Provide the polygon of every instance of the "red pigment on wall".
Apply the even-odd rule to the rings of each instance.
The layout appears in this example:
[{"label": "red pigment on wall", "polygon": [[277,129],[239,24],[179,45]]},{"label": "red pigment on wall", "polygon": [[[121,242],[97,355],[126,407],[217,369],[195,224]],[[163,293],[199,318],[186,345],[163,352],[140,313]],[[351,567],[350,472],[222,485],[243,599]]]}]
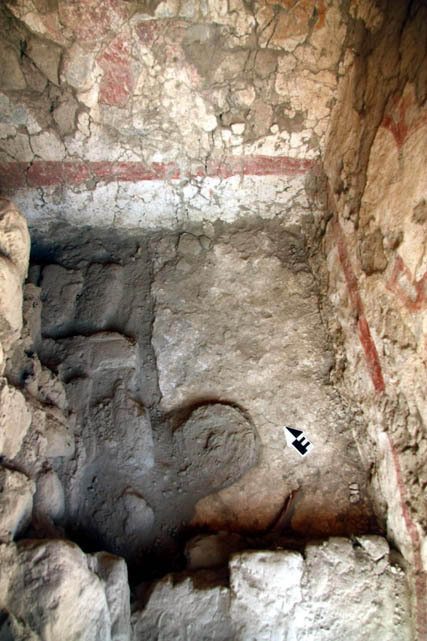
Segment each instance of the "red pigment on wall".
[{"label": "red pigment on wall", "polygon": [[368,368],[375,390],[380,393],[384,392],[385,386],[381,368],[377,351],[371,335],[369,326],[366,319],[363,315],[358,318],[358,333],[360,342],[364,350]]},{"label": "red pigment on wall", "polygon": [[6,193],[12,193],[17,190],[26,187],[26,172],[29,166],[28,163],[18,162],[12,163],[0,163],[0,191]]},{"label": "red pigment on wall", "polygon": [[[62,25],[73,31],[76,41],[80,43],[85,47],[91,48],[101,40],[118,30],[119,26],[130,17],[130,10],[129,3],[117,0],[73,0],[68,0],[68,2],[61,3],[58,10],[61,25]],[[45,22],[46,20],[42,13],[41,19]]]},{"label": "red pigment on wall", "polygon": [[415,573],[415,587],[417,602],[417,606],[416,627],[419,641],[427,641],[427,596],[426,592],[427,580],[427,574],[423,567],[421,552],[421,541],[418,529],[410,514],[406,504],[405,495],[405,489],[398,454],[394,446],[389,434],[387,434],[393,459],[396,475],[402,513],[406,528],[410,536],[413,550],[413,558]]},{"label": "red pigment on wall", "polygon": [[[0,191],[10,195],[15,191],[27,187],[44,187],[61,184],[71,186],[81,186],[92,180],[95,184],[99,182],[135,182],[157,180],[170,180],[195,177],[213,177],[228,178],[236,175],[253,176],[293,176],[303,174],[314,166],[312,161],[284,157],[250,156],[233,157],[223,161],[210,161],[205,165],[199,165],[193,170],[182,172],[176,163],[153,163],[148,166],[140,162],[121,162],[101,161],[97,162],[37,161],[30,163],[0,163]],[[88,190],[95,185],[87,185]]]},{"label": "red pigment on wall", "polygon": [[137,24],[135,28],[136,33],[140,41],[145,47],[149,48],[152,46],[160,31],[159,26],[159,20],[145,20]]},{"label": "red pigment on wall", "polygon": [[[357,280],[351,264],[343,231],[339,222],[335,220],[334,229],[340,263],[343,269],[351,302],[358,317],[358,329],[359,339],[364,350],[371,379],[376,392],[385,392],[385,386],[377,351],[371,335],[368,323],[364,315],[362,302]],[[418,529],[408,510],[405,497],[405,488],[398,454],[388,433],[387,435],[393,459],[393,463],[395,470],[403,520],[411,542],[415,575],[416,613],[416,628],[419,641],[427,641],[427,574],[424,568],[421,553],[421,541]],[[403,261],[399,265],[399,272],[403,265]]]},{"label": "red pigment on wall", "polygon": [[104,75],[100,83],[99,102],[122,107],[126,105],[134,88],[134,80],[131,67],[131,59],[130,55],[131,51],[129,41],[123,37],[116,37],[109,45],[103,53],[97,60],[99,64],[104,71]]},{"label": "red pigment on wall", "polygon": [[372,338],[368,323],[365,316],[357,280],[350,261],[343,231],[338,221],[336,221],[334,227],[337,244],[339,258],[345,277],[350,298],[358,319],[358,333],[360,342],[364,351],[368,369],[375,391],[379,393],[384,392],[385,386],[378,354],[375,344]]},{"label": "red pigment on wall", "polygon": [[421,127],[427,124],[427,113],[420,113],[413,94],[410,93],[403,96],[396,97],[388,104],[381,126],[389,130],[394,137],[398,150],[402,147],[408,136]]},{"label": "red pigment on wall", "polygon": [[401,257],[397,255],[391,276],[387,284],[387,288],[394,293],[410,312],[417,312],[427,307],[427,271],[418,281],[413,278],[411,273]]},{"label": "red pigment on wall", "polygon": [[287,17],[285,28],[275,30],[275,35],[284,38],[295,36],[308,31],[310,22],[315,18],[315,29],[319,29],[324,26],[326,11],[324,0],[266,0],[267,4],[274,5],[279,5],[286,11]]}]

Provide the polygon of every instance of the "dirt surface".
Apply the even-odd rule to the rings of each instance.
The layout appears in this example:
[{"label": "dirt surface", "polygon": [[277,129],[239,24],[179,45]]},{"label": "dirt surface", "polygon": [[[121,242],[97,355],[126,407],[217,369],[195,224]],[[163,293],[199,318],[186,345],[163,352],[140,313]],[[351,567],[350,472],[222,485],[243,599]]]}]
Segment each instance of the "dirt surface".
[{"label": "dirt surface", "polygon": [[[305,257],[305,238],[297,229],[253,223],[211,226],[209,230],[196,228],[184,233],[125,235],[105,230],[63,228],[52,231],[55,242],[35,234],[30,279],[41,288],[42,312],[41,339],[37,349],[43,363],[57,373],[65,386],[76,443],[75,456],[57,460],[56,469],[65,491],[65,512],[57,524],[88,549],[103,548],[124,556],[133,568],[154,566],[157,572],[182,564],[183,539],[196,531],[238,531],[261,538],[282,511],[290,494],[296,496],[277,533],[301,537],[367,531],[375,526],[367,490],[367,477],[350,434],[350,414],[327,380],[332,358],[318,311],[316,288]],[[304,458],[286,445],[281,420],[292,419],[292,406],[305,407],[304,423],[315,443],[316,455]],[[307,406],[304,396],[309,388],[316,396]],[[275,360],[283,348],[292,360]],[[229,285],[239,273],[237,289]],[[252,380],[258,363],[260,379]],[[286,282],[279,295],[278,280]]]}]

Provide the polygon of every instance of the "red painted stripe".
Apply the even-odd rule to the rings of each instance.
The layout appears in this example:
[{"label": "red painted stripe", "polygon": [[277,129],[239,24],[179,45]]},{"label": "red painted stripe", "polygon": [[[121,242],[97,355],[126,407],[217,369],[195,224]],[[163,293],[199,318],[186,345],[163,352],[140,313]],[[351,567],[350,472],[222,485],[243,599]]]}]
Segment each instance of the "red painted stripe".
[{"label": "red painted stripe", "polygon": [[380,362],[377,350],[370,331],[368,323],[365,316],[359,289],[357,280],[351,264],[342,228],[337,220],[334,224],[334,228],[340,262],[342,266],[347,285],[347,287],[352,304],[358,318],[358,329],[359,339],[363,348],[370,376],[375,390],[379,393],[383,393],[385,389],[384,381]]},{"label": "red painted stripe", "polygon": [[372,338],[368,323],[364,315],[360,315],[358,321],[358,331],[359,339],[364,351],[370,376],[375,389],[377,392],[382,393],[385,391],[385,386],[379,359],[375,344]]},{"label": "red painted stripe", "polygon": [[27,163],[12,162],[14,163],[0,163],[0,191],[6,193],[10,193],[18,189],[26,187],[26,172],[29,166]]},{"label": "red painted stripe", "polygon": [[253,176],[293,176],[303,174],[313,167],[313,161],[286,157],[260,156],[233,156],[221,161],[209,161],[204,165],[200,165],[187,172],[182,172],[176,163],[153,163],[147,166],[141,162],[121,162],[101,161],[97,162],[45,161],[35,161],[31,163],[10,162],[0,164],[0,190],[9,194],[17,189],[28,187],[43,187],[62,184],[72,186],[79,186],[91,181],[87,186],[88,190],[97,182],[133,182],[175,179],[183,177],[213,177],[228,178],[236,175]]},{"label": "red painted stripe", "polygon": [[421,553],[421,541],[418,529],[408,510],[405,498],[405,488],[398,454],[393,444],[391,437],[387,434],[395,468],[400,499],[402,514],[406,528],[410,536],[413,550],[415,575],[415,587],[417,603],[416,624],[417,633],[419,641],[427,641],[427,572],[424,570]]},{"label": "red painted stripe", "polygon": [[[339,259],[344,273],[351,302],[358,317],[358,329],[359,339],[364,350],[372,382],[376,391],[381,393],[385,391],[385,385],[377,351],[371,335],[368,323],[364,315],[363,307],[357,280],[351,264],[343,230],[337,219],[333,224],[337,244]],[[410,538],[413,552],[413,559],[415,574],[416,613],[416,626],[418,641],[427,641],[427,573],[424,568],[421,552],[421,541],[418,529],[409,511],[406,503],[404,482],[398,454],[393,444],[391,437],[387,434],[393,459],[393,463],[396,473],[401,509],[406,529]]]}]

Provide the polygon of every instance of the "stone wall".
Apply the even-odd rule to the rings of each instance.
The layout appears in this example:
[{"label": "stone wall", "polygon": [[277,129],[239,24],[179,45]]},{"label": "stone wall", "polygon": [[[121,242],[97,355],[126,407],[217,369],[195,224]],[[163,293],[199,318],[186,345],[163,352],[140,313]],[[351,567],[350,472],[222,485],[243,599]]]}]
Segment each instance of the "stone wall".
[{"label": "stone wall", "polygon": [[[22,286],[27,273],[30,241],[25,219],[9,201],[0,199],[0,353],[0,562],[2,569],[0,584],[0,636],[5,639],[77,639],[129,639],[129,592],[125,561],[102,552],[88,557],[72,542],[56,539],[64,534],[58,524],[64,512],[64,492],[55,470],[57,461],[71,456],[74,451],[74,437],[69,425],[64,389],[53,373],[42,366],[34,350],[40,328],[40,304],[37,288],[32,285]],[[40,538],[41,534],[51,537],[50,541]],[[24,534],[35,539],[21,539]],[[23,306],[26,320],[23,325]]]},{"label": "stone wall", "polygon": [[[195,2],[180,0],[9,0],[0,5],[2,75],[0,81],[0,190],[24,213],[33,238],[35,263],[25,287],[30,240],[24,219],[10,202],[2,198],[0,216],[0,435],[1,442],[0,559],[6,569],[0,583],[0,633],[15,639],[79,639],[200,638],[268,638],[279,633],[306,639],[358,638],[364,616],[363,638],[426,640],[426,409],[425,402],[426,216],[426,6],[421,0],[228,0]],[[189,568],[204,567],[217,554],[224,569],[209,576],[192,571],[138,587],[131,622],[126,567],[111,551],[135,560],[141,550],[159,570],[168,542],[182,554],[182,526],[214,533],[188,545]],[[288,420],[309,430],[316,454],[301,461],[286,445],[282,424]],[[305,537],[363,533],[375,527],[372,500],[381,526],[404,560],[382,540],[365,537],[305,545]],[[278,532],[293,551],[241,552],[246,547],[279,546]],[[65,538],[84,540],[109,551],[86,554]],[[404,572],[410,580],[415,631],[409,621]],[[344,606],[354,602],[348,629],[341,614]],[[232,415],[236,427],[228,442],[224,426]],[[109,468],[115,472],[102,488],[96,481]],[[330,592],[330,584],[340,576],[342,595]],[[180,612],[176,628],[169,613]]]},{"label": "stone wall", "polygon": [[[22,326],[22,282],[27,270],[29,239],[24,220],[12,204],[3,199],[0,219],[1,281],[5,293],[1,314],[3,369],[1,406],[0,527],[0,561],[2,568],[0,587],[0,631],[2,638],[18,641],[41,641],[47,639],[66,641],[135,641],[151,639],[209,639],[217,641],[271,638],[279,634],[306,641],[344,637],[408,641],[414,638],[408,610],[408,587],[398,554],[391,552],[386,541],[379,536],[360,536],[350,539],[332,538],[322,543],[299,544],[300,550],[242,551],[249,546],[256,547],[264,541],[227,534],[200,538],[187,544],[188,572],[166,576],[158,582],[141,584],[135,589],[132,617],[125,561],[106,552],[84,554],[63,529],[64,491],[58,472],[74,453],[74,432],[78,439],[78,430],[70,430],[67,399],[59,379],[41,364],[33,348],[40,343],[40,301],[37,285],[27,283],[24,294],[25,322]],[[211,474],[204,461],[192,456],[216,430],[216,445],[206,461],[212,466],[217,465],[227,474],[218,446],[218,408],[213,404],[194,410],[174,436],[186,440],[188,464]],[[97,384],[96,372],[101,371],[104,378],[114,366],[114,356],[123,337],[98,332],[69,353],[74,359],[94,373],[92,381],[84,380],[92,393]],[[147,444],[129,454],[122,445],[140,429],[134,409],[123,394],[115,394],[112,410],[120,415],[115,430],[131,425],[130,433],[122,432],[119,444],[109,435],[111,478],[117,478],[113,458],[119,456],[119,465],[129,468],[131,453],[148,455]],[[137,493],[127,492],[131,499],[124,520],[129,541],[148,524]],[[234,421],[251,438],[250,426],[237,410],[223,404],[223,431]],[[228,438],[226,456],[242,455],[232,448],[232,439]],[[56,280],[48,273],[50,288],[58,283],[59,266],[55,266]],[[131,362],[134,355],[134,343],[125,346]],[[101,418],[104,429],[109,427],[107,413]],[[57,314],[71,306],[57,304]],[[69,361],[64,366],[71,375],[73,366]],[[53,333],[56,326],[45,323]]]},{"label": "stone wall", "polygon": [[414,571],[414,597],[419,639],[427,638],[427,624],[426,486],[427,416],[425,393],[427,380],[426,361],[426,212],[427,184],[425,175],[427,119],[426,96],[426,52],[424,44],[426,40],[427,12],[425,4],[416,2],[407,7],[402,3],[388,2],[377,11],[374,4],[356,7],[363,22],[352,36],[347,53],[348,73],[339,86],[337,103],[332,115],[324,159],[324,168],[329,180],[329,220],[323,244],[325,265],[324,282],[328,292],[324,308],[338,351],[337,381],[343,394],[359,408],[369,427],[356,431],[360,449],[371,469],[379,513],[384,513],[388,535],[402,551]]}]

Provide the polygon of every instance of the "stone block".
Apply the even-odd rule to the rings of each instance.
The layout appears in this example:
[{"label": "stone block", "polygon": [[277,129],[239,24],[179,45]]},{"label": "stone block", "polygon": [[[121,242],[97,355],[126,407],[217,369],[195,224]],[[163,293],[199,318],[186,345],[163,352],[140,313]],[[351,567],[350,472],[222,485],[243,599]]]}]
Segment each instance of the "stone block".
[{"label": "stone block", "polygon": [[19,472],[0,467],[0,542],[5,542],[12,541],[15,536],[20,534],[25,531],[31,520],[32,506],[33,506],[34,482]]},{"label": "stone block", "polygon": [[[128,639],[124,633],[125,627],[117,623],[128,617],[127,590],[123,561],[112,557],[111,568],[105,568],[106,564],[102,556],[98,564],[102,578],[91,569],[91,560],[74,543],[58,540],[27,540],[14,545],[3,546],[0,552],[2,571],[2,580],[0,584],[0,607],[8,612],[27,631],[27,637],[35,640],[48,639],[66,641],[124,641]],[[114,563],[120,566],[115,572]],[[112,599],[111,592],[118,598]],[[119,599],[119,591],[123,593]]]},{"label": "stone block", "polygon": [[408,590],[405,577],[401,569],[391,565],[386,557],[376,558],[389,547],[387,542],[379,537],[360,537],[360,546],[345,538],[332,538],[327,541],[307,545],[304,556],[298,552],[285,550],[249,550],[234,555],[229,563],[230,587],[221,587],[220,571],[199,571],[170,575],[151,586],[145,609],[133,611],[132,624],[135,641],[159,639],[159,633],[165,641],[181,638],[191,641],[202,638],[211,641],[233,640],[237,641],[283,639],[303,641],[326,641],[346,639],[361,641],[376,639],[391,641],[409,641],[413,638],[410,623]]},{"label": "stone block", "polygon": [[31,413],[21,392],[12,387],[8,386],[5,379],[0,379],[0,455],[7,459],[12,459],[16,456],[20,449],[31,422]]},{"label": "stone block", "polygon": [[58,71],[62,52],[61,48],[53,43],[32,36],[27,43],[27,47],[25,52],[33,61],[40,71],[55,85],[59,85]]},{"label": "stone block", "polygon": [[101,376],[105,376],[108,370],[116,370],[124,368],[135,369],[137,364],[137,353],[136,346],[132,341],[120,334],[112,332],[101,332],[88,337],[75,337],[68,339],[64,342],[68,356],[62,367],[64,372],[68,370],[79,369],[91,377]]},{"label": "stone block", "polygon": [[209,568],[217,566],[226,565],[233,554],[245,548],[245,540],[240,535],[231,533],[220,533],[211,535],[200,535],[190,540],[185,547],[185,553],[187,560],[187,565],[188,569],[193,570],[204,568]]},{"label": "stone block", "polygon": [[61,136],[71,135],[76,128],[76,115],[78,107],[78,103],[71,97],[68,97],[68,99],[60,103],[53,113],[53,117],[59,128]]},{"label": "stone block", "polygon": [[154,513],[151,507],[142,496],[134,492],[126,491],[123,496],[122,496],[127,514],[124,526],[126,535],[131,536],[137,536],[148,530],[153,526],[154,520]]},{"label": "stone block", "polygon": [[248,551],[235,555],[230,562],[230,583],[233,596],[231,606],[231,611],[236,640],[255,639],[268,639],[273,632],[277,638],[292,638],[292,624],[295,608],[302,598],[301,583],[304,571],[304,561],[302,555],[296,552],[290,551],[271,552],[267,551]]},{"label": "stone block", "polygon": [[362,268],[368,276],[376,272],[383,272],[387,266],[387,260],[384,251],[382,234],[379,228],[373,232],[363,237],[360,243],[360,259]]},{"label": "stone block", "polygon": [[42,286],[43,290],[42,301],[43,305],[41,314],[42,320],[43,331],[46,336],[58,337],[67,333],[73,325],[75,314],[76,298],[81,291],[83,286],[83,277],[80,271],[68,270],[58,265],[49,265],[43,269],[42,276]]},{"label": "stone block", "polygon": [[26,88],[26,82],[19,63],[18,55],[14,48],[7,44],[6,44],[3,39],[0,42],[0,58],[2,62],[2,85],[4,89],[21,90]]},{"label": "stone block", "polygon": [[63,72],[62,70],[63,79],[72,87],[80,91],[88,91],[96,81],[95,64],[94,55],[85,51],[76,41],[68,51],[64,59]]},{"label": "stone block", "polygon": [[46,418],[44,430],[44,436],[46,440],[45,456],[49,458],[53,458],[73,455],[75,447],[74,436],[69,427],[59,412],[55,414],[53,412],[53,407],[50,411],[46,411]]},{"label": "stone block", "polygon": [[221,584],[220,576],[212,571],[200,570],[191,574],[173,575],[168,575],[155,584],[151,593],[145,609],[134,612],[131,621],[135,641],[154,641],[161,638],[165,641],[175,641],[179,639],[185,639],[189,641],[228,641],[234,638],[230,610],[230,591]]},{"label": "stone block", "polygon": [[88,556],[88,561],[90,569],[98,576],[103,583],[107,600],[111,621],[111,633],[112,641],[129,641],[130,635],[130,594],[128,581],[126,564],[124,560],[105,552],[100,552]]},{"label": "stone block", "polygon": [[35,518],[43,519],[47,518],[55,522],[61,519],[64,513],[64,491],[58,476],[54,470],[48,470],[40,475],[37,481],[36,492],[34,496],[34,505],[33,510]]},{"label": "stone block", "polygon": [[77,318],[80,324],[88,328],[92,331],[97,331],[109,328],[119,313],[121,300],[123,295],[123,269],[120,265],[114,264],[102,264],[92,263],[85,274],[84,287],[78,300],[77,309]]},{"label": "stone block", "polygon": [[22,327],[22,280],[18,269],[6,258],[0,255],[0,339],[6,352],[19,337]]},{"label": "stone block", "polygon": [[0,254],[9,259],[15,265],[19,272],[22,279],[24,279],[27,273],[30,249],[30,237],[25,219],[14,205],[6,199],[0,198]]}]

